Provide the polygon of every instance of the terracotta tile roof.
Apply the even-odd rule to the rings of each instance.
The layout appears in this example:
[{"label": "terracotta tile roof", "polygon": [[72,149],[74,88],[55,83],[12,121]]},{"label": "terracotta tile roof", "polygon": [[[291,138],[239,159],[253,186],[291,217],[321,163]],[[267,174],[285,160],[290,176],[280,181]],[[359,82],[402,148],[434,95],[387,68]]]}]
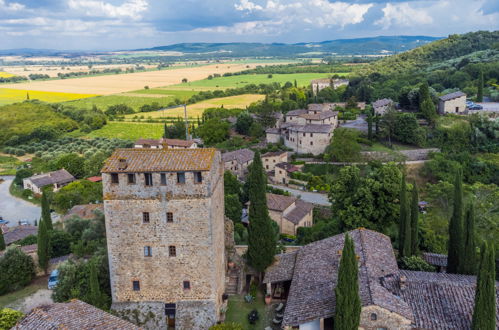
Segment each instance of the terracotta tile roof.
[{"label": "terracotta tile roof", "polygon": [[[413,328],[422,329],[470,329],[473,309],[476,285],[476,277],[474,276],[439,273],[421,272],[401,270],[400,276],[406,276],[405,285],[401,288],[399,277],[389,277],[382,279],[382,284],[392,292],[406,301],[410,306],[414,314],[414,323]],[[499,283],[496,281],[496,328],[499,328]]]},{"label": "terracotta tile roof", "polygon": [[439,97],[439,100],[443,101],[447,101],[464,96],[466,96],[466,94],[460,91],[455,92],[451,93]]},{"label": "terracotta tile roof", "polygon": [[48,185],[57,184],[63,184],[71,182],[77,180],[69,172],[64,169],[51,172],[37,175],[27,178],[35,185],[38,187],[43,187]]},{"label": "terracotta tile roof", "polygon": [[88,181],[95,182],[100,182],[102,181],[102,177],[100,176],[94,176],[87,178]]},{"label": "terracotta tile roof", "polygon": [[88,204],[76,205],[71,208],[63,217],[62,220],[64,221],[75,216],[76,216],[83,219],[91,219],[95,218],[95,212],[96,210],[102,212],[100,213],[104,213],[104,208],[102,203],[98,203],[100,204]]},{"label": "terracotta tile roof", "polygon": [[235,160],[240,164],[242,164],[253,160],[254,156],[254,152],[252,150],[248,149],[244,148],[246,149],[241,149],[230,152],[223,153],[222,156],[223,162],[226,162]]},{"label": "terracotta tile roof", "polygon": [[[37,244],[32,244],[30,245],[22,246],[18,246],[21,250],[23,252],[26,254],[29,254],[37,252]],[[0,257],[4,255],[6,251],[7,250],[2,250],[4,251],[0,251]]]},{"label": "terracotta tile roof", "polygon": [[[297,253],[293,276],[283,321],[283,325],[294,326],[320,318],[330,317],[334,315],[335,305],[334,289],[336,286],[339,262],[344,242],[344,233],[306,245],[299,249]],[[373,231],[361,229],[348,232],[355,244],[356,253],[359,257],[359,288],[362,306],[377,305],[412,320],[412,312],[408,304],[385,288],[380,283],[380,278],[392,274],[398,274],[398,268],[389,237]]]},{"label": "terracotta tile roof", "polygon": [[10,227],[9,226],[9,231],[5,233],[4,234],[4,238],[6,245],[8,245],[15,242],[20,240],[30,235],[37,235],[38,228],[37,226],[25,225],[20,225],[22,226]]},{"label": "terracotta tile roof", "polygon": [[332,117],[334,117],[338,115],[338,112],[336,111],[327,110],[316,114],[310,113],[304,114],[299,116],[308,120],[321,120],[326,119]]},{"label": "terracotta tile roof", "polygon": [[138,139],[135,143],[135,145],[142,145],[159,146],[160,144],[160,140],[158,139]]},{"label": "terracotta tile roof", "polygon": [[274,263],[266,269],[265,275],[263,283],[267,283],[288,281],[292,280],[294,269],[297,253],[297,251],[293,251],[293,252],[276,255]]},{"label": "terracotta tile roof", "polygon": [[295,203],[296,207],[287,214],[286,213],[285,218],[296,225],[297,224],[308,214],[312,211],[314,207],[313,204],[300,200],[302,199],[297,199]]},{"label": "terracotta tile roof", "polygon": [[428,263],[431,265],[442,267],[447,267],[447,255],[432,253],[423,253],[423,259]]},{"label": "terracotta tile roof", "polygon": [[321,125],[317,124],[309,124],[307,125],[298,125],[290,126],[289,129],[291,131],[295,131],[301,133],[329,133],[334,130],[332,125],[325,124]]},{"label": "terracotta tile roof", "polygon": [[34,309],[21,320],[13,329],[26,330],[53,330],[58,330],[62,329],[73,330],[89,330],[93,329],[100,330],[126,330],[141,329],[133,324],[101,310],[81,301],[75,299],[65,303],[56,303],[39,307]]},{"label": "terracotta tile roof", "polygon": [[170,171],[206,171],[210,169],[217,149],[211,148],[187,149],[151,149],[129,148],[127,149],[118,149],[113,153],[111,157],[107,159],[102,170],[103,173],[116,172],[147,172]]},{"label": "terracotta tile roof", "polygon": [[277,151],[275,152],[268,152],[262,155],[261,157],[263,158],[268,157],[272,157],[279,156],[285,154],[287,154],[287,151]]},{"label": "terracotta tile roof", "polygon": [[196,142],[192,140],[172,139],[162,138],[158,140],[156,139],[138,139],[135,143],[135,145],[142,145],[159,146],[165,143],[170,146],[179,147],[183,147],[188,148],[192,146]]},{"label": "terracotta tile roof", "polygon": [[267,206],[269,210],[272,210],[281,212],[288,208],[291,204],[293,204],[297,199],[296,197],[280,195],[269,193],[266,194],[267,198]]},{"label": "terracotta tile roof", "polygon": [[282,162],[275,165],[277,167],[285,170],[290,173],[294,172],[299,171],[299,168],[296,166],[292,164],[286,162]]},{"label": "terracotta tile roof", "polygon": [[376,108],[381,107],[392,104],[393,102],[393,100],[386,98],[382,99],[380,99],[374,102],[373,103],[373,107]]},{"label": "terracotta tile roof", "polygon": [[297,116],[302,115],[307,113],[307,110],[305,109],[298,109],[296,110],[288,111],[286,114],[286,116]]}]

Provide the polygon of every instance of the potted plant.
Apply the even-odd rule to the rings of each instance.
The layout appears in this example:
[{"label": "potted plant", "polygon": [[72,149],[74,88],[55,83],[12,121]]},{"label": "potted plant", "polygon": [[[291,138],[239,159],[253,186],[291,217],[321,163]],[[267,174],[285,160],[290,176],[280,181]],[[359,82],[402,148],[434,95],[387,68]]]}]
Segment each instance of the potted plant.
[{"label": "potted plant", "polygon": [[272,298],[270,294],[267,294],[265,297],[265,302],[267,305],[271,305],[270,304],[272,300]]}]

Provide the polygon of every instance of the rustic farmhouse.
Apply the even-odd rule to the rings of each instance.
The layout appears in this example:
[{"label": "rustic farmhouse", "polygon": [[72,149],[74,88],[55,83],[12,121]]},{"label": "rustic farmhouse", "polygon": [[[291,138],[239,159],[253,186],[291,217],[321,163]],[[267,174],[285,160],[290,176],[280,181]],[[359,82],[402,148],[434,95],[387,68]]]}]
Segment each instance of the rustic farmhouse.
[{"label": "rustic farmhouse", "polygon": [[329,87],[335,89],[341,86],[346,86],[349,84],[349,80],[345,79],[336,79],[329,78],[325,79],[317,79],[311,80],[311,88],[313,92],[314,96],[315,95],[322,90]]},{"label": "rustic farmhouse", "polygon": [[280,231],[283,234],[296,235],[297,228],[302,227],[311,227],[313,222],[312,218],[313,208],[313,204],[301,200],[295,197],[290,196],[286,196],[268,193],[267,196],[267,205],[271,219],[275,221],[279,225]]},{"label": "rustic farmhouse", "polygon": [[[390,238],[380,233],[364,229],[359,229],[348,232],[354,243],[359,266],[359,292],[362,304],[360,329],[470,329],[474,300],[476,277],[472,276],[399,270],[391,244]],[[303,246],[295,252],[280,255],[271,267],[267,269],[264,280],[267,285],[267,292],[277,299],[286,301],[282,326],[311,330],[331,329],[335,308],[335,298],[334,289],[337,283],[338,269],[344,242],[344,233]],[[499,312],[496,323],[499,325]]]},{"label": "rustic farmhouse", "polygon": [[393,108],[395,104],[394,104],[393,100],[387,98],[381,99],[380,99],[372,103],[373,109],[375,114],[380,116],[384,115],[387,111]]},{"label": "rustic farmhouse", "polygon": [[44,187],[52,185],[54,191],[58,191],[59,189],[72,182],[76,180],[69,172],[64,169],[51,172],[32,176],[28,178],[23,179],[23,188],[31,191],[36,194],[41,194]]},{"label": "rustic farmhouse", "polygon": [[458,114],[466,112],[466,94],[460,91],[455,92],[451,93],[439,97],[438,110],[439,114],[443,115],[450,113]]},{"label": "rustic farmhouse", "polygon": [[279,151],[275,152],[268,152],[262,155],[261,157],[263,166],[266,171],[272,171],[274,170],[276,165],[280,163],[287,162],[288,160],[288,152],[284,151]]},{"label": "rustic farmhouse", "polygon": [[248,172],[248,167],[253,161],[254,156],[254,152],[249,149],[245,148],[222,154],[222,158],[224,165],[224,169],[231,172],[240,179],[244,178]]},{"label": "rustic farmhouse", "polygon": [[225,281],[223,167],[220,153],[215,149],[119,149],[106,161],[102,170],[105,217],[113,304],[111,309],[124,314],[135,309],[143,321],[151,313],[155,315],[155,323],[148,328],[176,327],[180,329],[207,329],[219,320],[222,306]]}]

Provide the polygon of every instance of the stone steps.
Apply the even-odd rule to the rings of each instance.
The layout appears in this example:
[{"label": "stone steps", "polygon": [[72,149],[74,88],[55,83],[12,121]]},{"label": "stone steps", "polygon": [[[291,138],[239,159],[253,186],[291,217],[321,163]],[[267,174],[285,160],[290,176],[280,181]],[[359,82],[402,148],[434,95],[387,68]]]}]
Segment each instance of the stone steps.
[{"label": "stone steps", "polygon": [[225,290],[228,295],[234,295],[238,293],[239,272],[239,271],[235,269],[230,269],[232,270],[229,270],[227,275],[228,279],[228,281],[226,285],[226,290]]}]

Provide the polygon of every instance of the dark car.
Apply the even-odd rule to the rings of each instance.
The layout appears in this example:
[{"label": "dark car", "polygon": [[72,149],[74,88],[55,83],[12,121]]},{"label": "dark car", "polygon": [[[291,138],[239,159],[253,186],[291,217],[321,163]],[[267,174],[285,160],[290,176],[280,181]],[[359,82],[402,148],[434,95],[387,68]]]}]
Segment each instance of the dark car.
[{"label": "dark car", "polygon": [[482,110],[483,108],[483,106],[476,104],[474,104],[470,106],[469,105],[468,109],[473,110]]}]

